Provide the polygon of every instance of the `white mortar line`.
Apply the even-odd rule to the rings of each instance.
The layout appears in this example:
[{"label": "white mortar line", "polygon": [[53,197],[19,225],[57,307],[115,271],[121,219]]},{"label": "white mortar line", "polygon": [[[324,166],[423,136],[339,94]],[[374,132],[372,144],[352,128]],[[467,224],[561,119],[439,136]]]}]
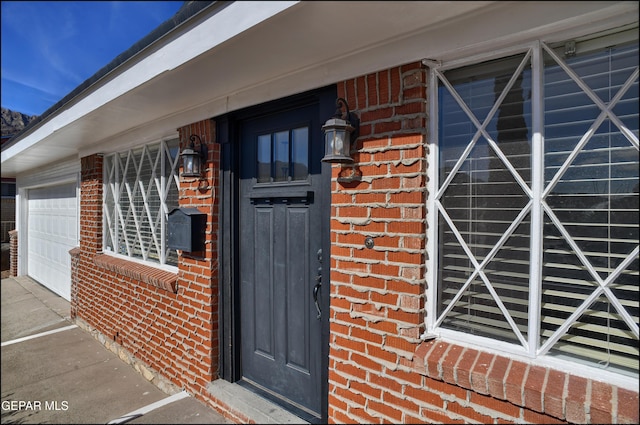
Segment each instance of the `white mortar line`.
[{"label": "white mortar line", "polygon": [[141,416],[163,406],[171,403],[175,401],[189,397],[189,394],[185,391],[181,392],[173,395],[166,398],[150,404],[141,408],[131,412],[116,419],[109,421],[108,424],[122,424]]},{"label": "white mortar line", "polygon": [[2,342],[0,346],[3,347],[14,344],[41,337],[60,332],[72,329],[78,326],[74,324],[69,326],[40,333],[29,336],[16,339],[10,341]]}]

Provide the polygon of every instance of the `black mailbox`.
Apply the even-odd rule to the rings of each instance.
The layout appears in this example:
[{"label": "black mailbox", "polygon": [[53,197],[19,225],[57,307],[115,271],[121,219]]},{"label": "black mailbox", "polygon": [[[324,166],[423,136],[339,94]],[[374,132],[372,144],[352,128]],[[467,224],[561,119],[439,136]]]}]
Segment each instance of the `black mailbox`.
[{"label": "black mailbox", "polygon": [[206,220],[206,215],[195,208],[176,208],[168,214],[168,247],[171,249],[181,250],[189,252],[193,252],[204,251]]}]

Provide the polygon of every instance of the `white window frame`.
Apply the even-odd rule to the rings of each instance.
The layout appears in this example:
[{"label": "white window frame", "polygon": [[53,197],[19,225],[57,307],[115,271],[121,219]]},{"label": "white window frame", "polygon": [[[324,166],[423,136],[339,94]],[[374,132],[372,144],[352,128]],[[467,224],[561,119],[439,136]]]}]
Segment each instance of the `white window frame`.
[{"label": "white window frame", "polygon": [[[427,216],[428,228],[426,248],[427,253],[426,274],[425,332],[420,337],[425,340],[439,338],[464,346],[499,355],[507,355],[535,365],[559,368],[575,375],[602,380],[628,388],[637,388],[638,382],[637,378],[546,355],[551,345],[561,336],[562,330],[571,325],[571,317],[560,329],[557,336],[538,348],[540,297],[540,285],[530,285],[529,290],[530,313],[529,318],[528,339],[520,338],[522,346],[437,326],[438,303],[437,299],[438,271],[438,216],[437,195],[440,189],[438,160],[439,156],[439,106],[438,101],[439,73],[491,60],[518,54],[531,55],[532,83],[531,104],[532,114],[531,189],[526,183],[519,181],[521,187],[531,196],[531,200],[521,213],[531,212],[532,231],[531,235],[531,249],[539,254],[531,256],[531,282],[541,280],[543,245],[543,214],[551,211],[541,199],[557,184],[558,173],[545,189],[544,170],[541,163],[544,156],[544,101],[542,59],[543,51],[555,55],[542,39],[445,63],[432,60],[424,60],[423,64],[429,67],[428,103],[429,117],[428,183]],[[607,115],[607,106],[587,87],[579,84],[583,91],[603,110],[589,131],[595,130]],[[589,299],[607,290],[606,283],[618,275],[614,273],[607,279],[598,281],[600,286]],[[623,133],[638,148],[638,139],[618,121]],[[618,269],[625,267],[638,255],[636,248]],[[562,60],[557,63],[570,75],[576,75]],[[476,121],[477,128],[490,140],[483,124]],[[567,239],[577,253],[582,255],[569,236]],[[638,335],[638,325],[633,323],[629,326]],[[562,168],[568,167],[569,159]],[[626,321],[632,320],[627,313]],[[608,115],[616,121],[615,115]],[[583,137],[579,144],[586,142]]]},{"label": "white window frame", "polygon": [[[103,171],[103,197],[102,201],[103,215],[103,252],[109,255],[146,265],[177,273],[178,267],[166,263],[169,251],[167,244],[168,238],[168,231],[167,227],[169,208],[166,201],[170,186],[167,180],[173,179],[179,191],[180,187],[179,169],[177,166],[180,160],[179,153],[172,160],[167,143],[172,142],[177,142],[177,138],[172,138],[133,147],[125,151],[120,151],[105,155]],[[158,261],[148,259],[148,251],[142,250],[143,258],[126,255],[113,251],[107,247],[108,237],[117,245],[120,228],[125,227],[126,220],[123,214],[123,207],[119,201],[122,190],[128,190],[130,195],[132,190],[122,181],[112,181],[115,171],[119,171],[122,177],[122,170],[111,169],[107,168],[107,157],[117,157],[124,153],[128,154],[127,163],[130,159],[133,151],[142,148],[144,156],[150,147],[158,147],[157,157],[153,160],[152,177],[157,193],[164,195],[160,198],[161,212],[151,211],[147,203],[148,187],[143,194],[144,204],[144,210],[137,213],[145,215],[151,224],[155,220],[160,232],[160,237],[156,238],[154,232],[152,240],[153,247],[160,255]],[[111,222],[107,200],[108,190],[113,196],[116,208],[115,222]],[[172,161],[173,171],[165,179],[165,159]],[[135,238],[142,239],[138,222],[139,217],[134,215],[136,230]],[[135,166],[136,172],[136,180],[132,186],[140,185],[138,178],[140,171],[137,164],[132,163],[128,166]],[[122,168],[127,165],[115,160],[114,167]],[[158,164],[160,168],[158,173],[157,169]]]}]

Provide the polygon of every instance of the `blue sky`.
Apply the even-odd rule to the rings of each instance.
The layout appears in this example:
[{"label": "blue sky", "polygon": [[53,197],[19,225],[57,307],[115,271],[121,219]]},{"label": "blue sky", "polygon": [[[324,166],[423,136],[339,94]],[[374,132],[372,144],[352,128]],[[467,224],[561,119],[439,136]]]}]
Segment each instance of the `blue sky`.
[{"label": "blue sky", "polygon": [[121,53],[126,50],[162,23],[173,16],[182,5],[183,1],[1,1],[1,107],[29,115],[40,115]]}]

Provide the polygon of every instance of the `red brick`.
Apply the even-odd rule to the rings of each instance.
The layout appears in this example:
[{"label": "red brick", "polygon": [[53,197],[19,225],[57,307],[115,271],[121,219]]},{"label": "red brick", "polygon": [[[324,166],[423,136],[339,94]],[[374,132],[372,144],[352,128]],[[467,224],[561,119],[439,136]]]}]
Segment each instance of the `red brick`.
[{"label": "red brick", "polygon": [[506,399],[515,404],[521,406],[524,404],[523,395],[523,390],[522,386],[528,367],[528,365],[524,363],[516,361],[512,361],[505,383],[505,393]]},{"label": "red brick", "polygon": [[[346,415],[344,412],[335,410],[333,407],[329,407],[329,415],[330,419],[329,423],[349,423],[353,422],[353,419]],[[248,421],[244,420],[240,420],[236,423],[249,423]],[[329,406],[333,406],[333,398],[329,402]]]},{"label": "red brick", "polygon": [[393,233],[400,233],[413,235],[417,235],[422,234],[422,230],[424,229],[424,223],[417,221],[401,221],[399,222],[389,222],[387,225],[387,231]]},{"label": "red brick", "polygon": [[425,358],[425,363],[430,378],[441,379],[441,374],[439,368],[439,363],[441,362],[443,354],[445,353],[448,347],[448,344],[441,342],[434,342],[432,348],[429,352]]},{"label": "red brick", "polygon": [[[355,407],[350,407],[348,412],[350,416],[354,416],[358,419],[357,423],[366,423],[373,424],[382,423],[381,419],[366,412],[363,408]],[[353,421],[352,419],[347,423],[352,423]]]},{"label": "red brick", "polygon": [[387,121],[385,122],[378,122],[373,125],[373,130],[375,134],[379,134],[388,133],[396,131],[401,130],[402,126],[400,121]]},{"label": "red brick", "polygon": [[504,382],[506,373],[510,364],[510,359],[500,356],[496,356],[494,360],[488,375],[488,380],[489,394],[494,397],[501,399],[505,399]]},{"label": "red brick", "polygon": [[386,374],[378,374],[370,373],[368,376],[367,382],[373,385],[373,386],[381,388],[385,391],[389,391],[399,393],[401,393],[404,385],[392,377]]},{"label": "red brick", "polygon": [[475,410],[471,407],[466,407],[454,401],[455,402],[447,402],[447,411],[455,413],[469,419],[470,420],[466,422],[475,422],[487,424],[492,422],[492,418]]},{"label": "red brick", "polygon": [[338,374],[335,370],[331,369],[330,368],[329,373],[328,381],[331,385],[331,383],[338,385],[344,386],[348,385],[348,381],[349,382],[347,378]]},{"label": "red brick", "polygon": [[409,383],[418,386],[422,386],[423,379],[421,375],[417,374],[412,371],[408,372],[401,370],[388,370],[387,373],[391,379],[398,382],[402,384]]},{"label": "red brick", "polygon": [[545,384],[545,380],[547,373],[547,369],[539,366],[531,366],[524,385],[524,400],[526,408],[539,412],[543,412],[543,391]]},{"label": "red brick", "polygon": [[387,351],[373,344],[366,344],[366,351],[368,355],[374,358],[380,359],[380,360],[394,364],[398,361],[398,356],[396,353]]},{"label": "red brick", "polygon": [[418,99],[424,99],[426,96],[425,91],[426,93],[426,89],[423,87],[412,87],[404,90],[403,91],[403,95],[405,100]]},{"label": "red brick", "polygon": [[442,393],[462,400],[466,400],[468,391],[467,389],[454,385],[448,384],[440,380],[435,379],[431,378],[425,378],[425,387],[430,391]]},{"label": "red brick", "polygon": [[570,422],[579,423],[584,423],[586,420],[586,409],[585,404],[587,397],[587,389],[588,383],[587,379],[573,375],[569,375],[569,380],[567,388],[566,407],[566,420]]},{"label": "red brick", "polygon": [[471,370],[476,360],[480,354],[477,350],[466,348],[462,354],[456,366],[456,384],[463,388],[471,389],[471,384],[470,380],[471,374]]},{"label": "red brick", "polygon": [[398,207],[374,207],[376,208],[371,208],[370,213],[370,217],[374,219],[384,218],[385,219],[401,219],[401,209]]},{"label": "red brick", "polygon": [[340,397],[345,400],[348,400],[348,404],[354,405],[358,405],[363,407],[368,402],[364,395],[353,392],[352,390],[348,388],[337,387],[332,391],[336,396]]},{"label": "red brick", "polygon": [[494,355],[492,354],[481,352],[480,355],[476,361],[470,376],[471,384],[473,390],[481,394],[489,394],[487,378],[488,372],[490,367],[493,360]]},{"label": "red brick", "polygon": [[402,411],[394,407],[389,404],[375,401],[370,401],[366,404],[368,408],[373,411],[378,412],[392,420],[392,423],[400,423],[402,416]]},{"label": "red brick", "polygon": [[456,384],[455,371],[455,367],[463,350],[462,346],[452,344],[449,347],[441,363],[442,373],[442,379],[446,382],[452,384]]},{"label": "red brick", "polygon": [[349,99],[346,99],[349,104],[353,109],[351,110],[365,109],[368,107],[367,103],[366,82],[365,77],[360,76],[355,79],[355,86],[356,98],[355,107],[353,104],[353,100]]},{"label": "red brick", "polygon": [[390,335],[385,336],[385,341],[384,345],[385,349],[396,352],[403,357],[407,357],[411,353],[412,353],[416,344],[402,337],[397,337]]},{"label": "red brick", "polygon": [[396,323],[387,321],[371,321],[367,323],[367,328],[373,331],[379,331],[377,332],[396,334],[398,333],[398,326]]},{"label": "red brick", "polygon": [[352,361],[361,366],[370,370],[375,373],[382,373],[382,366],[379,362],[372,359],[368,355],[357,353],[351,353],[350,357],[351,361]]},{"label": "red brick", "polygon": [[382,105],[388,104],[390,100],[390,92],[389,94],[390,86],[390,70],[385,70],[378,73],[378,89],[379,103]]},{"label": "red brick", "polygon": [[547,381],[543,395],[545,412],[557,418],[564,419],[565,417],[564,403],[565,399],[564,393],[565,387],[565,383],[567,376],[565,373],[555,370],[549,370]]},{"label": "red brick", "polygon": [[[385,193],[355,193],[355,204],[373,205],[378,204],[386,204],[386,199],[387,197]],[[348,195],[348,197],[352,197],[352,195]]]},{"label": "red brick", "polygon": [[521,408],[512,404],[512,403],[489,396],[483,395],[473,392],[469,392],[470,402],[479,406],[510,416],[514,418],[518,418]]},{"label": "red brick", "polygon": [[617,387],[617,394],[618,401],[617,412],[617,422],[620,423],[639,424],[639,413],[638,392]]},{"label": "red brick", "polygon": [[467,423],[462,419],[452,419],[451,417],[444,414],[440,411],[436,411],[422,407],[421,411],[421,415],[426,419],[425,422],[428,423],[438,423],[451,424],[460,423],[460,424]]},{"label": "red brick", "polygon": [[440,408],[444,408],[444,401],[440,395],[422,388],[417,388],[410,386],[405,386],[403,394],[411,400],[418,405],[423,406],[426,404]]},{"label": "red brick", "polygon": [[611,384],[595,381],[591,381],[591,398],[589,410],[590,418],[590,423],[613,423],[613,419],[612,412],[613,414],[612,397],[613,389]]},{"label": "red brick", "polygon": [[362,342],[354,340],[350,338],[344,338],[337,335],[332,335],[331,338],[336,347],[340,347],[347,350],[351,351],[360,352],[364,352],[365,344]]}]

